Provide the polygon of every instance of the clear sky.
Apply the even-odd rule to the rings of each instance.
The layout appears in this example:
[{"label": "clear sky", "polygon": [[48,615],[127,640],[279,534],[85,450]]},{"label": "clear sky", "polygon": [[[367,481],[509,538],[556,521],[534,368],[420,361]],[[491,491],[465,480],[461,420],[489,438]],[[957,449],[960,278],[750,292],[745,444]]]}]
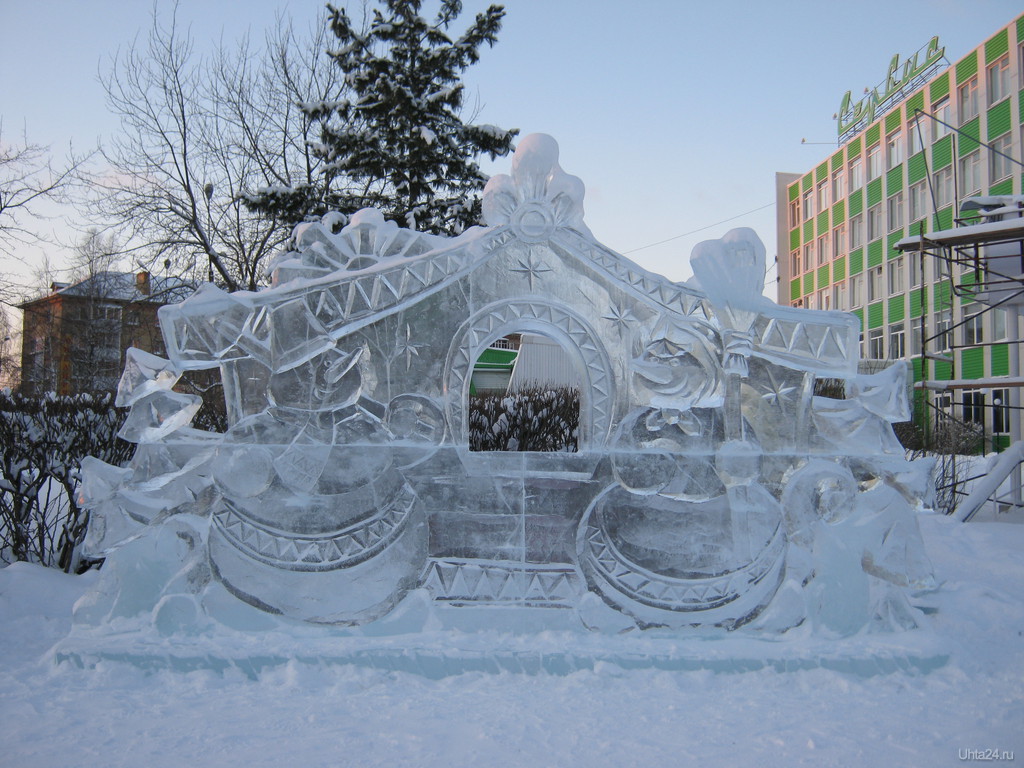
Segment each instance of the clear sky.
[{"label": "clear sky", "polygon": [[[836,131],[833,116],[846,89],[858,96],[884,78],[891,55],[909,56],[936,34],[952,63],[1021,13],[1020,0],[866,0],[862,2],[737,0],[718,3],[688,0],[510,0],[499,40],[465,76],[469,92],[481,100],[477,121],[554,135],[561,147],[561,167],[585,181],[586,223],[599,240],[651,270],[677,280],[689,277],[688,254],[698,241],[719,237],[734,226],[752,226],[766,244],[770,261],[775,252],[774,172],[805,172],[834,151]],[[145,0],[0,0],[0,111],[6,136],[26,131],[30,140],[59,150],[70,142],[84,149],[115,134],[119,126],[107,113],[97,72],[108,68],[111,55],[148,29],[154,5]],[[257,40],[281,13],[303,26],[313,21],[324,4],[310,0],[180,0],[178,16],[201,45],[234,40],[248,29]],[[466,0],[463,26],[488,2]],[[24,261],[39,260],[40,250],[28,248],[16,253]],[[506,172],[510,161],[500,158],[488,172]],[[168,14],[170,1],[156,0],[157,13]],[[0,276],[21,268],[0,263]],[[60,249],[48,249],[59,263]],[[358,11],[362,0],[347,2]]]}]

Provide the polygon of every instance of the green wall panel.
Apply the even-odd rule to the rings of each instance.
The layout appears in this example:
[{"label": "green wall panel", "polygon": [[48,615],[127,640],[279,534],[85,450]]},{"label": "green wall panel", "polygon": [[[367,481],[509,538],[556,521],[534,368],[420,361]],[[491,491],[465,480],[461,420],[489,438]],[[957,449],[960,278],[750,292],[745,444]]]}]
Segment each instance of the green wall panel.
[{"label": "green wall panel", "polygon": [[801,282],[800,278],[795,278],[790,281],[790,300],[794,301],[800,298],[802,294],[801,289]]},{"label": "green wall panel", "polygon": [[797,249],[801,244],[801,236],[800,228],[798,227],[790,231],[790,251]]},{"label": "green wall panel", "polygon": [[808,173],[802,178],[801,183],[801,188],[803,192],[805,192],[813,188],[814,182],[812,173]]},{"label": "green wall panel", "polygon": [[990,109],[987,114],[987,121],[986,136],[989,141],[1011,130],[1012,125],[1011,112],[1011,103],[1008,99],[1001,102]]},{"label": "green wall panel", "polygon": [[887,258],[891,259],[901,255],[895,248],[895,244],[905,237],[904,229],[900,229],[888,234],[886,239],[887,249]]},{"label": "green wall panel", "polygon": [[924,94],[923,90],[920,90],[906,100],[906,116],[908,121],[914,117],[915,110],[919,110],[924,111]]},{"label": "green wall panel", "polygon": [[865,140],[866,146],[870,147],[874,144],[879,142],[880,138],[881,123],[876,123],[867,129],[865,136]]},{"label": "green wall panel", "polygon": [[990,64],[996,59],[1008,52],[1008,29],[1003,29],[987,41],[984,47],[986,64]]},{"label": "green wall panel", "polygon": [[877,328],[883,325],[883,302],[880,301],[868,306],[868,328],[871,329]]},{"label": "green wall panel", "polygon": [[931,378],[935,380],[944,381],[952,378],[952,364],[948,362],[938,361],[932,361],[932,371]]},{"label": "green wall panel", "polygon": [[[914,383],[923,380],[923,371],[922,360],[919,356],[911,360],[911,364],[913,379]],[[920,391],[915,391],[915,401],[918,405],[922,399]],[[912,349],[910,354],[916,354]],[[915,351],[919,353],[921,351],[919,350]]]},{"label": "green wall panel", "polygon": [[849,209],[849,216],[853,217],[859,214],[863,211],[863,189],[859,189],[850,194],[851,195],[847,198]]},{"label": "green wall panel", "polygon": [[850,141],[846,148],[847,161],[858,156],[862,151],[862,139],[859,135],[858,137]]},{"label": "green wall panel", "polygon": [[888,300],[888,322],[891,323],[900,321],[904,319],[906,314],[906,297],[902,295],[893,297]]},{"label": "green wall panel", "polygon": [[869,268],[877,266],[881,264],[883,260],[883,240],[877,240],[868,244],[868,254],[867,265]]},{"label": "green wall panel", "polygon": [[849,254],[849,272],[850,276],[859,274],[864,270],[863,255],[863,248],[857,248]]},{"label": "green wall panel", "polygon": [[1010,177],[990,187],[989,192],[990,195],[1008,195],[1013,193],[1013,178]]},{"label": "green wall panel", "polygon": [[918,288],[910,291],[908,295],[909,301],[909,313],[912,318],[920,317],[923,313],[922,299],[924,294],[922,288]]},{"label": "green wall panel", "polygon": [[902,189],[904,176],[903,172],[904,168],[903,163],[889,170],[886,174],[886,194],[890,195]]},{"label": "green wall panel", "polygon": [[817,269],[817,289],[819,290],[831,285],[830,274],[830,268],[827,264],[822,266]]},{"label": "green wall panel", "polygon": [[853,309],[850,314],[854,315],[858,319],[860,324],[862,330],[864,326],[864,314],[862,308]]},{"label": "green wall panel", "polygon": [[867,185],[867,206],[870,207],[881,202],[882,196],[882,178],[876,178]]},{"label": "green wall panel", "polygon": [[799,182],[795,182],[788,186],[788,200],[791,202],[799,197],[800,192]]},{"label": "green wall panel", "polygon": [[947,309],[951,307],[951,286],[948,280],[943,280],[932,285],[933,307],[936,310]]},{"label": "green wall panel", "polygon": [[818,214],[816,218],[816,233],[818,237],[829,231],[829,211],[826,209]]},{"label": "green wall panel", "polygon": [[937,220],[936,230],[944,230],[951,229],[953,225],[953,210],[952,206],[949,206],[939,211],[938,211],[935,217]]},{"label": "green wall panel", "polygon": [[961,127],[961,131],[957,153],[961,157],[975,150],[978,146],[978,140],[980,137],[980,117],[973,119]]},{"label": "green wall panel", "polygon": [[809,272],[803,276],[803,292],[805,295],[814,292],[814,272]]},{"label": "green wall panel", "polygon": [[834,172],[842,167],[844,162],[844,154],[843,150],[840,150],[832,156],[830,160],[830,165],[832,172]]},{"label": "green wall panel", "polygon": [[932,149],[932,162],[933,170],[937,170],[949,165],[952,161],[952,135],[948,135],[933,144]]},{"label": "green wall panel", "polygon": [[820,163],[815,170],[815,182],[818,183],[828,178],[829,173],[828,168],[828,162],[826,161]]},{"label": "green wall panel", "polygon": [[929,100],[933,103],[949,94],[949,72],[946,71],[934,80],[929,87]]},{"label": "green wall panel", "polygon": [[885,131],[887,135],[900,127],[902,123],[902,111],[901,107],[898,107],[886,115],[884,122],[885,124]]},{"label": "green wall panel", "polygon": [[977,73],[978,69],[977,49],[966,56],[958,62],[955,67],[957,85],[959,85]]},{"label": "green wall panel", "polygon": [[809,219],[803,223],[803,235],[802,239],[804,243],[809,242],[814,239],[814,219]]},{"label": "green wall panel", "polygon": [[840,200],[832,206],[832,223],[833,227],[837,226],[845,222],[845,200]]},{"label": "green wall panel", "polygon": [[833,282],[838,282],[846,278],[846,268],[847,256],[841,256],[832,264],[832,278]]},{"label": "green wall panel", "polygon": [[926,153],[922,151],[910,157],[907,164],[908,178],[908,183],[913,184],[925,178],[927,170]]},{"label": "green wall panel", "polygon": [[996,345],[989,348],[991,361],[990,368],[990,375],[997,376],[1009,375],[1008,345]]},{"label": "green wall panel", "polygon": [[984,377],[984,347],[976,347],[963,350],[961,357],[961,377],[967,379],[976,379]]}]

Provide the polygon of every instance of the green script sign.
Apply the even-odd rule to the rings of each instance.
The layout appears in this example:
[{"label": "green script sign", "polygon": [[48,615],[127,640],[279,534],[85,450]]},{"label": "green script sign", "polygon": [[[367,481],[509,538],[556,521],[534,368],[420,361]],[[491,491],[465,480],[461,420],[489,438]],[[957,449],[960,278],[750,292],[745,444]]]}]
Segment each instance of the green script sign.
[{"label": "green script sign", "polygon": [[877,113],[883,113],[907,95],[925,83],[944,59],[944,48],[939,48],[939,37],[932,37],[928,44],[920,49],[901,66],[899,53],[892,57],[885,80],[858,102],[852,104],[851,91],[846,91],[837,114],[839,142],[844,143],[874,120]]}]

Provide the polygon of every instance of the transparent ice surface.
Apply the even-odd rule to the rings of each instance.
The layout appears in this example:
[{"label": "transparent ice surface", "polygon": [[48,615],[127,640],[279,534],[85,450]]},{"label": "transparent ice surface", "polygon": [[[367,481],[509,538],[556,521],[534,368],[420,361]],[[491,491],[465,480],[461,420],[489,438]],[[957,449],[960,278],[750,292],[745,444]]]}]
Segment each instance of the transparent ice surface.
[{"label": "transparent ice surface", "polygon": [[[520,141],[510,173],[490,180],[482,202],[486,225],[449,240],[401,228],[372,209],[358,213],[336,234],[337,214],[296,228],[292,249],[278,256],[270,289],[228,294],[211,285],[159,312],[169,360],[131,352],[117,401],[132,407],[121,436],[138,444],[134,460],[125,470],[87,461],[82,496],[95,518],[86,546],[109,559],[96,593],[79,607],[77,621],[91,625],[142,615],[163,635],[201,631],[209,622],[258,629],[269,614],[317,623],[366,625],[363,631],[385,634],[463,614],[477,627],[507,620],[509,607],[600,632],[712,627],[778,634],[804,623],[830,636],[916,623],[900,591],[932,585],[914,514],[928,505],[931,464],[906,461],[890,425],[908,414],[904,367],[868,376],[857,374],[858,320],[849,314],[779,307],[762,295],[766,250],[753,230],[739,229],[693,249],[694,280],[682,285],[648,272],[596,242],[583,223],[583,183],[560,169],[556,142],[534,134]],[[580,388],[578,452],[469,451],[470,394],[474,365],[488,345],[518,333],[560,346],[559,378],[571,371]],[[200,400],[170,389],[181,370],[219,370],[230,424],[222,435],[191,428]],[[818,379],[844,380],[845,400],[815,396]]]}]

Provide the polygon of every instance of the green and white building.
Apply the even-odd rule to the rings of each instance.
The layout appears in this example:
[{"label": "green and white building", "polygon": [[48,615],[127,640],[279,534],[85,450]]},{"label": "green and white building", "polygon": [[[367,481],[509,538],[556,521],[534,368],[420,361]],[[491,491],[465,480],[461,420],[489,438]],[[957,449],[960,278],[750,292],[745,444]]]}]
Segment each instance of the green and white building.
[{"label": "green and white building", "polygon": [[[960,207],[969,197],[1021,195],[1024,175],[1020,152],[1024,141],[1024,14],[951,65],[936,37],[909,59],[893,56],[885,81],[855,104],[847,92],[837,113],[839,149],[804,174],[777,173],[779,304],[818,309],[833,309],[853,312],[862,320],[862,358],[881,361],[903,359],[911,361],[915,381],[949,380],[948,390],[929,389],[931,401],[967,421],[981,422],[994,445],[1006,446],[1011,425],[1008,404],[1019,399],[1011,375],[1011,340],[1018,339],[1016,311],[979,303],[969,288],[979,280],[979,259],[933,258],[897,248],[897,243],[912,236],[936,233],[972,222],[971,205]],[[991,379],[1005,377],[1006,388]]]}]

